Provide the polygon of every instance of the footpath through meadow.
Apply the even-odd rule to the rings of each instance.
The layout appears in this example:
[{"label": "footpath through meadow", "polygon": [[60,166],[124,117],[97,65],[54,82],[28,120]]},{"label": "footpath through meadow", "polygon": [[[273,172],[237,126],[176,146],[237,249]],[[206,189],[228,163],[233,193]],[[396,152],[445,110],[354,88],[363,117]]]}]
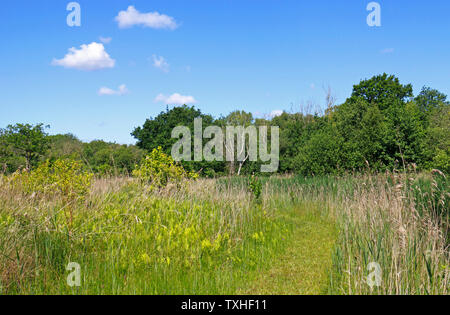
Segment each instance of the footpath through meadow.
[{"label": "footpath through meadow", "polygon": [[328,282],[329,270],[331,270],[332,258],[332,251],[337,235],[335,227],[333,223],[310,211],[298,210],[298,215],[294,219],[294,228],[293,235],[286,249],[282,255],[275,259],[271,267],[266,271],[259,274],[255,280],[247,287],[239,292],[241,294],[251,294],[262,295],[266,294],[283,295],[305,295],[326,293],[326,289]]}]

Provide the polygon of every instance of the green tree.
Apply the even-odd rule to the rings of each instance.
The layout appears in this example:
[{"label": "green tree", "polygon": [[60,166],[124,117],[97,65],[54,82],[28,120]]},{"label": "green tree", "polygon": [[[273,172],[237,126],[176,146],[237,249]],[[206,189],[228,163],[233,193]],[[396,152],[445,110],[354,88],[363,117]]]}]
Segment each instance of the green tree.
[{"label": "green tree", "polygon": [[[137,146],[140,148],[150,152],[161,147],[165,154],[171,155],[171,150],[177,139],[172,139],[172,132],[175,127],[180,126],[188,127],[191,131],[192,140],[194,136],[194,120],[197,118],[202,118],[203,124],[203,132],[206,127],[211,126],[215,122],[212,116],[204,114],[196,108],[184,105],[170,109],[167,108],[166,112],[161,112],[157,117],[153,118],[147,119],[142,127],[138,127],[130,134],[137,139]],[[189,162],[183,161],[182,165],[186,170],[200,172],[207,176],[214,176],[218,173],[223,173],[225,169],[225,163],[221,161],[208,162],[204,161],[200,162]],[[204,144],[209,140],[204,140]],[[192,153],[194,151],[192,146]]]},{"label": "green tree", "polygon": [[375,76],[370,79],[361,81],[359,84],[354,86],[351,98],[362,98],[370,104],[375,103],[382,111],[392,106],[398,106],[405,103],[409,98],[413,96],[412,84],[403,85],[400,83],[398,78],[392,75],[385,74]]},{"label": "green tree", "polygon": [[423,87],[420,93],[415,99],[415,101],[422,112],[429,112],[439,107],[444,103],[449,104],[447,101],[447,96],[437,90],[433,89],[429,87]]},{"label": "green tree", "polygon": [[313,176],[327,174],[336,174],[342,171],[341,165],[342,163],[342,139],[331,125],[327,125],[312,134],[302,147],[299,148],[299,151],[293,161],[293,167],[296,172],[306,176]]},{"label": "green tree", "polygon": [[244,110],[235,110],[229,114],[225,117],[224,122],[226,125],[235,126],[240,126],[247,127],[253,124],[254,120],[252,113],[243,111]]},{"label": "green tree", "polygon": [[301,113],[296,113],[292,114],[284,112],[282,115],[272,118],[271,125],[280,127],[280,166],[279,171],[283,173],[294,171],[296,158],[302,148],[317,128],[320,128],[319,117],[315,117],[311,115],[304,115]]},{"label": "green tree", "polygon": [[212,124],[213,120],[212,116],[202,114],[200,110],[184,105],[180,107],[175,107],[171,110],[167,109],[166,112],[161,112],[157,117],[153,118],[147,119],[142,127],[138,127],[130,134],[137,139],[137,146],[150,152],[159,147],[161,147],[166,154],[171,154],[172,145],[178,140],[170,138],[173,129],[178,126],[187,126],[193,133],[194,129],[194,122],[195,118],[202,118],[204,127]]},{"label": "green tree", "polygon": [[28,171],[33,167],[37,166],[41,157],[44,155],[49,147],[49,141],[47,133],[45,132],[45,128],[43,124],[32,125],[28,124],[17,124],[15,125],[8,125],[7,128],[1,131],[2,144],[3,150],[7,155],[24,158],[25,162],[25,167]]},{"label": "green tree", "polygon": [[45,159],[48,159],[53,162],[59,159],[63,159],[82,160],[83,144],[77,137],[71,134],[60,134],[48,136],[50,149],[49,149],[47,155],[46,153]]},{"label": "green tree", "polygon": [[335,107],[331,114],[333,123],[337,126],[338,131],[343,138],[344,168],[349,169],[362,169],[367,161],[375,169],[391,168],[410,163],[422,163],[421,147],[424,131],[419,110],[415,103],[410,101],[412,94],[412,85],[402,85],[396,77],[383,74],[361,82],[354,86],[352,95],[344,104]]},{"label": "green tree", "polygon": [[110,143],[100,140],[96,140],[89,143],[83,144],[82,159],[94,172],[104,174],[112,174],[116,175],[121,174],[130,174],[136,165],[139,164],[145,155],[146,151],[132,145],[122,145],[114,143]]},{"label": "green tree", "polygon": [[424,148],[426,149],[426,155],[429,159],[428,168],[436,168],[450,175],[450,104],[445,103],[438,107],[432,110],[429,116],[429,124],[426,132],[426,136]]}]

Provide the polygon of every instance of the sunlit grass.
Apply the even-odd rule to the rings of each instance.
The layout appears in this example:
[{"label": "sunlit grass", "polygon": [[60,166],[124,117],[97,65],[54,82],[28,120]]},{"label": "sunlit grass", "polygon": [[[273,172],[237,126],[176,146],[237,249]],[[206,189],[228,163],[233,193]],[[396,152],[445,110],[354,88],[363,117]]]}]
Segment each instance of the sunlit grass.
[{"label": "sunlit grass", "polygon": [[[449,189],[448,180],[442,174],[395,174],[349,175],[341,177],[275,177],[262,179],[262,200],[257,202],[249,189],[247,177],[190,181],[184,188],[169,187],[160,191],[150,190],[132,178],[97,178],[86,197],[81,199],[51,198],[34,194],[23,194],[5,177],[0,178],[0,278],[2,294],[312,294],[449,294],[449,262],[448,213]],[[372,288],[367,285],[368,266],[372,261],[380,264],[383,273],[381,286]],[[70,261],[81,265],[81,286],[72,288],[67,285],[67,265]],[[73,218],[68,221],[67,208],[72,210]]]},{"label": "sunlit grass", "polygon": [[[283,249],[283,240],[290,234],[291,224],[287,219],[289,208],[282,207],[283,213],[271,205],[254,203],[246,190],[231,191],[221,196],[201,189],[206,186],[214,190],[214,184],[207,181],[192,183],[191,190],[159,193],[147,191],[144,187],[129,178],[113,185],[102,180],[95,183],[91,194],[84,202],[76,204],[73,221],[70,225],[66,222],[63,210],[65,206],[62,200],[26,199],[3,198],[1,227],[0,232],[5,260],[1,260],[4,267],[8,266],[9,270],[22,270],[3,275],[2,279],[6,293],[49,294],[53,293],[104,294],[231,294],[246,281],[249,275],[265,265],[268,260]],[[82,268],[82,285],[74,290],[66,284],[68,272],[64,269],[69,262],[77,262]],[[21,241],[5,238],[9,233],[15,233]],[[20,247],[19,255],[15,252]]]},{"label": "sunlit grass", "polygon": [[331,268],[331,253],[335,244],[337,233],[334,223],[328,219],[320,215],[321,211],[317,208],[319,205],[312,203],[306,203],[302,206],[295,209],[296,216],[292,218],[294,224],[293,231],[289,244],[285,251],[274,261],[269,270],[258,275],[246,288],[242,289],[240,293],[249,294],[303,295],[320,294],[325,293],[328,285],[328,273]]}]

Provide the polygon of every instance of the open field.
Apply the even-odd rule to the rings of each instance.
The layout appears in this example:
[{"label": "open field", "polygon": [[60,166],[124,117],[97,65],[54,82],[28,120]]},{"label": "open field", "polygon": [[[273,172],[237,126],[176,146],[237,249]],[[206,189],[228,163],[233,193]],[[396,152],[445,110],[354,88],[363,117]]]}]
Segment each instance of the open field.
[{"label": "open field", "polygon": [[167,311],[239,312],[244,311],[280,312],[288,308],[300,309],[298,295],[450,295],[450,112],[449,57],[450,1],[302,1],[230,1],[118,0],[112,1],[64,0],[41,1],[5,0],[0,11],[0,90],[0,295],[147,295],[145,308],[161,307]]},{"label": "open field", "polygon": [[[160,191],[151,190],[132,178],[95,178],[85,198],[68,199],[62,195],[28,193],[10,177],[2,176],[0,183],[0,273],[3,294],[286,294],[449,294],[448,204],[450,183],[442,174],[413,174],[389,173],[376,175],[304,178],[300,177],[284,177],[262,178],[262,199],[257,199],[248,188],[248,179],[243,177],[189,181],[181,187],[168,187]],[[81,266],[81,283],[79,287],[71,287],[66,283],[70,272],[65,269],[71,261]],[[367,268],[372,261],[381,267],[381,283],[371,289],[366,280],[371,271]]]}]

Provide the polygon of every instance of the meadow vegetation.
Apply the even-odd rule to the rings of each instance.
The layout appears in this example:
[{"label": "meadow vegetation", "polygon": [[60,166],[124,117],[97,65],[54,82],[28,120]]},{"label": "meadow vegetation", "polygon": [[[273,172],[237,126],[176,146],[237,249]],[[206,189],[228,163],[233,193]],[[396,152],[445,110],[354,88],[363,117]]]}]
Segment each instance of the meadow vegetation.
[{"label": "meadow vegetation", "polygon": [[[256,205],[245,190],[229,190],[217,193],[214,181],[189,181],[185,186],[174,189],[167,185],[165,189],[154,190],[137,178],[123,178],[95,179],[88,192],[72,200],[61,193],[60,197],[37,194],[28,194],[28,185],[24,176],[23,195],[17,194],[18,184],[17,176],[2,178],[0,216],[0,265],[3,294],[25,293],[40,294],[46,293],[151,294],[198,294],[233,293],[257,269],[284,246],[282,237],[287,240],[291,227],[287,219],[289,208],[285,213],[277,212],[273,206]],[[70,288],[66,283],[67,273],[65,269],[69,262],[78,262],[82,267],[82,287],[75,289]],[[65,214],[66,208],[71,208],[72,218]]]},{"label": "meadow vegetation", "polygon": [[[136,146],[94,141],[85,144],[72,135],[47,135],[44,125],[17,124],[0,130],[0,294],[367,294],[449,294],[450,260],[449,242],[450,104],[442,93],[425,87],[415,98],[410,85],[402,85],[396,77],[384,74],[361,82],[354,86],[352,95],[342,105],[334,105],[330,94],[324,114],[286,113],[271,119],[254,119],[251,113],[237,111],[216,119],[192,107],[176,107],[148,120],[131,134],[138,140]],[[178,125],[191,126],[197,117],[203,118],[203,126],[232,126],[268,125],[280,127],[280,168],[278,174],[259,174],[261,160],[238,166],[232,162],[175,162],[169,154],[173,143],[170,133]],[[72,288],[67,284],[68,266],[73,261],[81,266],[81,286]],[[379,286],[369,286],[373,263],[379,264],[381,273]]]},{"label": "meadow vegetation", "polygon": [[[29,174],[2,176],[0,184],[0,262],[2,294],[210,294],[267,293],[300,294],[305,293],[358,294],[449,294],[449,232],[448,209],[449,189],[448,180],[442,172],[427,173],[401,172],[362,175],[328,176],[309,178],[288,176],[258,179],[241,177],[193,180],[186,177],[183,185],[151,187],[151,182],[132,177],[90,178],[89,174],[78,171],[79,180],[69,185],[58,174],[65,173],[68,166],[61,168],[58,161],[54,167],[45,164]],[[68,287],[66,266],[70,262],[78,262],[82,268],[82,286],[74,288]],[[367,284],[368,264],[378,262],[382,269],[382,285],[371,289]],[[41,173],[40,168],[49,169],[52,180],[39,181],[30,186]],[[50,195],[45,191],[58,191]]]}]

